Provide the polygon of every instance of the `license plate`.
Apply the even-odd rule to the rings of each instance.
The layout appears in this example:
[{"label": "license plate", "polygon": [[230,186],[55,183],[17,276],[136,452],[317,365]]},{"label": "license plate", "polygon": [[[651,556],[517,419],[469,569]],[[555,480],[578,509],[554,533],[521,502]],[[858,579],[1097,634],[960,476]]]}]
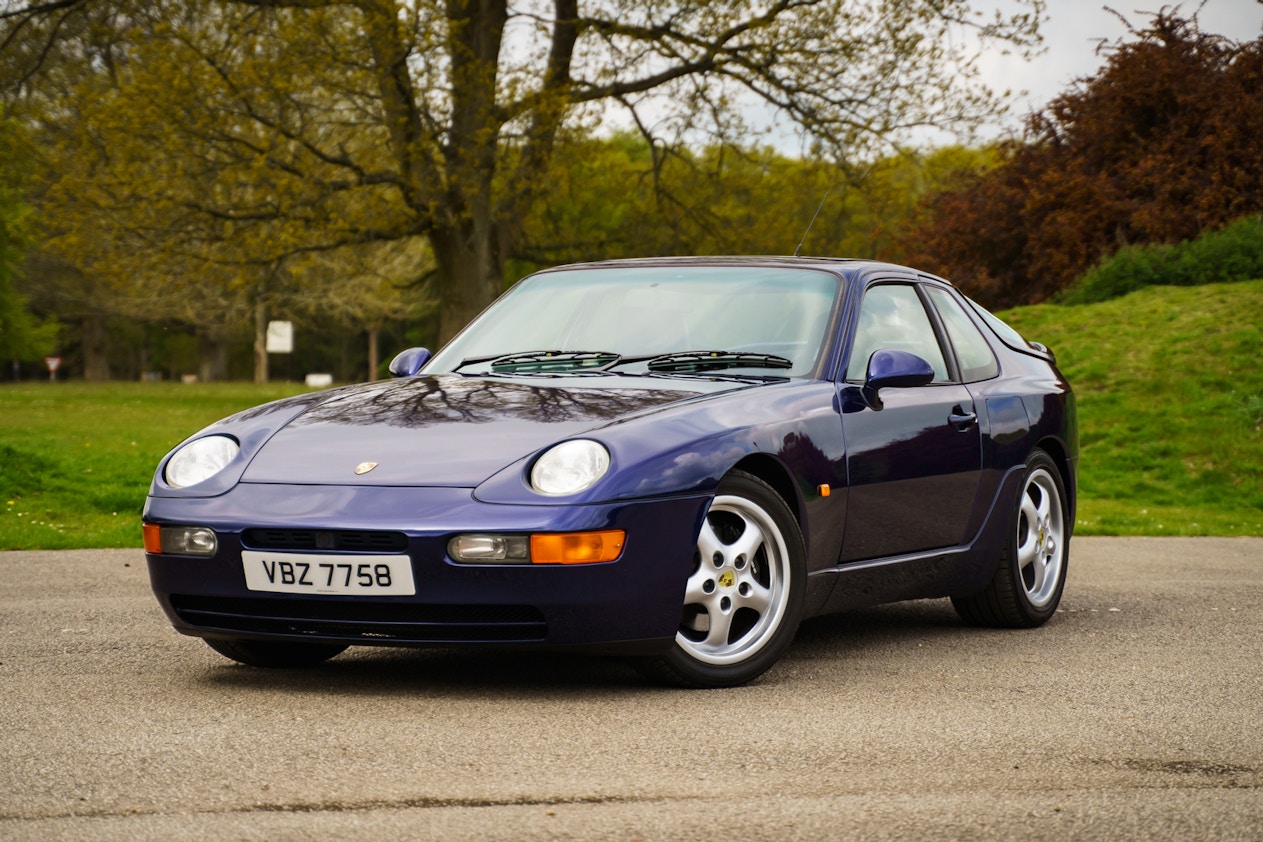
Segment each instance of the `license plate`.
[{"label": "license plate", "polygon": [[416,593],[410,559],[407,555],[334,555],[264,552],[246,550],[241,553],[248,590],[263,592],[333,594],[361,596],[412,595]]}]

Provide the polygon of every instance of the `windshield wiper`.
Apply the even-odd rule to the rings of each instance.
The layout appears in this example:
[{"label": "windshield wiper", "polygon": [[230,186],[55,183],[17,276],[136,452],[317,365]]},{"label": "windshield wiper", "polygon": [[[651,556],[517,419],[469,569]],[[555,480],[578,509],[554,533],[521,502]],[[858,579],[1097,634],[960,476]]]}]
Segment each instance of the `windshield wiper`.
[{"label": "windshield wiper", "polygon": [[461,366],[479,362],[490,362],[489,368],[494,373],[519,373],[523,372],[542,373],[587,371],[603,369],[616,363],[621,359],[617,353],[600,351],[596,352],[549,350],[507,354],[488,358],[473,358],[462,361]]},{"label": "windshield wiper", "polygon": [[793,366],[792,360],[777,355],[720,351],[691,351],[666,354],[651,358],[647,363],[647,370],[655,372],[679,372],[688,373],[712,371],[737,368],[755,368],[788,369]]},{"label": "windshield wiper", "polygon": [[768,369],[790,369],[793,364],[791,360],[777,355],[742,352],[716,351],[689,351],[646,356],[623,357],[616,353],[607,351],[578,351],[545,350],[465,358],[455,367],[455,371],[473,365],[486,365],[493,374],[536,373],[572,373],[609,371],[619,366],[636,363],[645,363],[648,373],[701,373],[743,368]]}]

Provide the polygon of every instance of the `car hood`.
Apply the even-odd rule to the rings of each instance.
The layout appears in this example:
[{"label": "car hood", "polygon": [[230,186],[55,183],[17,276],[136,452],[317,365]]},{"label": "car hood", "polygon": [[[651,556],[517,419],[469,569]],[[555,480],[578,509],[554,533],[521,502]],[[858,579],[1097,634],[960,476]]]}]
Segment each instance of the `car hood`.
[{"label": "car hood", "polygon": [[606,376],[551,378],[504,378],[439,375],[378,383],[341,390],[293,417],[262,446],[242,475],[241,482],[317,484],[474,487],[505,467],[553,443],[699,396],[752,387],[747,381]]}]

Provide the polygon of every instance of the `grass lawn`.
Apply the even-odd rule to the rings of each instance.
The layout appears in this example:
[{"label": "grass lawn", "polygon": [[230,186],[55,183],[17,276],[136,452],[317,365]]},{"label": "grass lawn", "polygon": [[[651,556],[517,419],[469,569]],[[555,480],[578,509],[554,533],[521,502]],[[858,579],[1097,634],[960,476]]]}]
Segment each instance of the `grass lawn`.
[{"label": "grass lawn", "polygon": [[[1092,305],[1023,307],[1003,315],[1028,337],[1052,346],[1078,397],[1082,448],[1078,534],[1143,535],[1263,535],[1263,326],[1263,281],[1189,288],[1150,288],[1117,300]],[[297,384],[91,384],[72,382],[0,385],[0,550],[141,546],[139,518],[153,470],[168,449],[207,424],[240,409],[305,390]]]},{"label": "grass lawn", "polygon": [[296,384],[228,384],[120,383],[39,383],[0,385],[0,550],[124,547],[141,547],[140,518],[152,473],[163,455],[186,437],[223,416],[272,399],[307,390]]},{"label": "grass lawn", "polygon": [[1080,415],[1081,459],[1079,533],[1118,535],[1263,535],[1263,281],[1193,287],[1154,287],[1099,304],[1075,306],[1045,305],[1015,309],[1002,315],[1028,338],[1046,343],[1057,353],[1059,366],[1076,391]]}]

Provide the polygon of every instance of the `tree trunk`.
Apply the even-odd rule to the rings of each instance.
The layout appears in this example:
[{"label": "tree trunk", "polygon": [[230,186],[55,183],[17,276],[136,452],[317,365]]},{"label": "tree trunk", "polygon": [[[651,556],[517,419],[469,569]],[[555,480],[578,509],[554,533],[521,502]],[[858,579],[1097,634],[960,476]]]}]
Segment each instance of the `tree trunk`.
[{"label": "tree trunk", "polygon": [[90,315],[84,318],[82,336],[82,351],[85,380],[91,382],[104,382],[110,380],[110,373],[108,357],[108,335],[106,317],[99,315]]},{"label": "tree trunk", "polygon": [[225,337],[221,335],[198,334],[199,352],[199,381],[204,382],[224,381],[228,379],[228,343]]},{"label": "tree trunk", "polygon": [[479,223],[470,222],[453,228],[435,228],[429,236],[438,268],[437,279],[440,301],[438,346],[445,344],[500,294],[503,286],[504,266],[497,238],[498,233],[490,223],[484,220]]},{"label": "tree trunk", "polygon": [[267,328],[268,322],[266,305],[260,303],[255,306],[254,377],[254,383],[268,383],[269,376],[268,354],[266,348]]},{"label": "tree trunk", "polygon": [[349,342],[348,333],[346,329],[339,327],[337,332],[338,342],[338,358],[336,374],[336,380],[343,383],[350,382],[350,367],[348,359],[349,353]]},{"label": "tree trunk", "polygon": [[367,380],[371,382],[377,380],[377,370],[379,362],[379,335],[380,329],[377,327],[371,327],[368,331],[368,373]]}]

